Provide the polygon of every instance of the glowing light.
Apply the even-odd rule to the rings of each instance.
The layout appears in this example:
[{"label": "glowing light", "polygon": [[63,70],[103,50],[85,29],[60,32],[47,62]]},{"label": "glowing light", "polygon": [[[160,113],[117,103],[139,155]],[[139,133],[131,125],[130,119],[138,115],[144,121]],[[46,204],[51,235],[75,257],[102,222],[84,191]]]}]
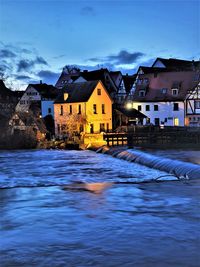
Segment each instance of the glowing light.
[{"label": "glowing light", "polygon": [[126,104],[126,108],[129,109],[133,108],[132,107],[132,103],[130,102]]}]

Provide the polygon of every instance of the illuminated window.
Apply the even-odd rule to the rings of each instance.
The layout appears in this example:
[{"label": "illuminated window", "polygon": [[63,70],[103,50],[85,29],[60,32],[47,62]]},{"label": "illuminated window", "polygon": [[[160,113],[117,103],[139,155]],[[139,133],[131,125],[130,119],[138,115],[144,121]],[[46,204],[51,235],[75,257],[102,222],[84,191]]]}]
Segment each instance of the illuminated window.
[{"label": "illuminated window", "polygon": [[95,104],[93,104],[93,114],[97,114],[97,105]]},{"label": "illuminated window", "polygon": [[179,126],[179,118],[174,118],[174,126]]},{"label": "illuminated window", "polygon": [[105,104],[102,104],[102,114],[105,114]]},{"label": "illuminated window", "polygon": [[97,94],[100,95],[101,95],[101,89],[97,89]]}]

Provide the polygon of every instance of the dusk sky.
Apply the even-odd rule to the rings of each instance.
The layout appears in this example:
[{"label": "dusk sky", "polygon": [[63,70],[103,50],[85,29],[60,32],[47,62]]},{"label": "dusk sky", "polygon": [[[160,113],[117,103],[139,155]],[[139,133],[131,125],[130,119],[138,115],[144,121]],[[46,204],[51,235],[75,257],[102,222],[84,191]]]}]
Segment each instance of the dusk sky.
[{"label": "dusk sky", "polygon": [[73,1],[64,0],[60,1],[41,0],[0,0],[0,71],[9,76],[8,82],[13,81],[15,89],[22,89],[30,82],[45,82],[54,84],[65,65],[78,65],[82,69],[92,69],[96,67],[107,67],[112,70],[120,70],[124,73],[134,74],[140,64],[149,66],[157,56],[167,58],[171,57],[183,59],[196,60],[200,59],[200,1],[187,0],[172,1],[174,0],[164,1],[160,0],[154,1],[128,1],[117,0]]}]

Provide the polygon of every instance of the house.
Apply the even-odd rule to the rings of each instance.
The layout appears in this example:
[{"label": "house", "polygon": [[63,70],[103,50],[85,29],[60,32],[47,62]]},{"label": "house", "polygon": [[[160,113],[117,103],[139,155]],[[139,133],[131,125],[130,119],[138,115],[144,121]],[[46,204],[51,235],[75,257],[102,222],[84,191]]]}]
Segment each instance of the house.
[{"label": "house", "polygon": [[192,61],[178,59],[172,58],[167,59],[163,58],[157,58],[153,64],[152,65],[153,68],[165,68],[172,71],[193,71],[199,69],[200,65],[200,61],[196,61],[192,60]]},{"label": "house", "polygon": [[[186,112],[185,110],[186,116],[186,126],[195,126],[200,127],[200,82],[198,82],[198,84],[193,88],[189,90],[188,90],[186,98],[186,104],[185,102],[186,108]],[[198,81],[200,81],[200,78],[198,78]]]},{"label": "house", "polygon": [[52,115],[52,117],[54,117],[54,113],[53,104],[55,100],[59,93],[59,90],[55,87],[51,85],[48,85],[44,83],[39,83],[41,84],[29,84],[23,95],[18,103],[16,107],[16,112],[21,112],[21,113],[29,111],[30,108],[32,104],[38,102],[40,107],[41,112],[41,116],[44,117],[48,115]]},{"label": "house", "polygon": [[186,112],[185,103],[188,96],[188,91],[190,91],[197,85],[198,81],[199,70],[179,70],[174,71],[163,67],[159,67],[139,67],[137,75],[135,85],[135,89],[132,96],[133,107],[147,116],[146,122],[147,124],[151,123],[155,125],[159,125],[163,124],[167,126],[180,126],[189,125],[186,122]]},{"label": "house", "polygon": [[32,135],[39,141],[45,139],[45,138],[47,131],[44,122],[39,118],[34,118],[36,117],[32,114],[28,112],[20,113],[15,112],[11,117],[8,123],[10,129],[11,135],[23,133],[27,133],[28,135]]},{"label": "house", "polygon": [[66,85],[63,90],[63,94],[58,97],[54,104],[55,133],[57,137],[68,137],[77,134],[83,133],[87,134],[91,134],[103,132],[112,130],[112,100],[110,96],[105,87],[101,81],[88,81],[90,82],[72,83]]},{"label": "house", "polygon": [[0,115],[3,116],[9,117],[14,111],[20,95],[22,93],[19,91],[13,91],[6,87],[3,80],[0,80]]},{"label": "house", "polygon": [[117,105],[115,103],[113,111],[113,127],[115,131],[127,131],[127,126],[139,125],[143,125],[144,124],[143,121],[146,117],[145,115],[136,109],[133,108],[132,105],[129,107]]},{"label": "house", "polygon": [[67,73],[63,69],[63,71],[56,84],[57,89],[58,88],[62,88],[67,84],[72,83],[89,81],[100,80],[103,84],[107,91],[111,96],[113,99],[118,90],[118,88],[114,80],[116,80],[116,82],[119,82],[120,77],[120,73],[119,72],[115,73],[111,72],[111,74],[105,67],[101,69],[90,71],[86,70],[82,71],[78,70],[71,73]]}]

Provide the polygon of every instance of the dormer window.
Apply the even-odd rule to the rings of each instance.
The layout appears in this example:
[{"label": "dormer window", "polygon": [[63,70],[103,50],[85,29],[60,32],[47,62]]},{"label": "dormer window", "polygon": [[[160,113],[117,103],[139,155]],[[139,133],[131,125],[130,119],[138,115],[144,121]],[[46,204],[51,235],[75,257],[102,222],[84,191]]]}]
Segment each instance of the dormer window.
[{"label": "dormer window", "polygon": [[167,88],[162,88],[161,91],[162,94],[166,94],[167,92]]},{"label": "dormer window", "polygon": [[172,91],[172,95],[175,96],[179,94],[179,89],[177,88],[173,88]]},{"label": "dormer window", "polygon": [[139,93],[139,97],[144,97],[146,93],[146,91],[144,90],[140,90]]}]

